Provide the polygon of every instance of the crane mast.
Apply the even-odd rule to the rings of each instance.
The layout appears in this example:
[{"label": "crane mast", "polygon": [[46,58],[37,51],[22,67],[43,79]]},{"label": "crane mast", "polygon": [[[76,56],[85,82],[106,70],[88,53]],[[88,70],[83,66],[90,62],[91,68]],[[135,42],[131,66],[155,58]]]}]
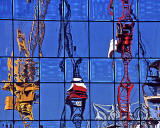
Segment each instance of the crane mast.
[{"label": "crane mast", "polygon": [[[39,89],[39,73],[38,68],[39,70],[38,63],[32,57],[34,56],[35,50],[38,44],[39,48],[39,55],[41,58],[42,54],[42,49],[41,51],[43,40],[44,40],[45,30],[45,24],[43,20],[44,20],[47,13],[48,5],[50,1],[51,0],[38,0],[35,5],[34,12],[34,21],[32,22],[32,26],[31,31],[29,35],[29,39],[27,43],[27,41],[24,33],[18,28],[17,31],[17,41],[19,48],[19,56],[22,57],[26,57],[24,58],[19,58],[14,61],[14,65],[11,58],[8,58],[8,81],[6,82],[11,82],[14,78],[14,83],[5,83],[4,87],[1,89],[11,92],[13,96],[7,96],[5,102],[5,110],[12,110],[14,109],[18,111],[21,119],[23,120],[24,128],[30,128],[32,120],[34,120],[33,113],[33,103],[38,103],[38,94],[36,93]],[[28,4],[32,2],[32,0],[27,0]],[[13,71],[13,65],[14,67],[14,74]],[[12,55],[13,57],[13,53],[12,51]]]},{"label": "crane mast", "polygon": [[[121,53],[121,57],[123,61],[124,69],[124,74],[120,84],[118,87],[118,94],[117,96],[118,106],[120,113],[120,119],[123,120],[124,120],[123,123],[124,128],[128,128],[128,120],[131,120],[129,113],[129,103],[130,93],[133,88],[134,85],[131,82],[129,78],[128,67],[129,64],[132,59],[131,46],[131,45],[133,38],[133,33],[134,23],[130,13],[132,9],[129,3],[129,0],[121,0],[123,7],[123,14],[119,19],[119,20],[116,25],[116,37],[118,41],[116,45],[117,52]],[[112,16],[113,16],[113,0],[111,0],[109,5],[109,9]]]}]

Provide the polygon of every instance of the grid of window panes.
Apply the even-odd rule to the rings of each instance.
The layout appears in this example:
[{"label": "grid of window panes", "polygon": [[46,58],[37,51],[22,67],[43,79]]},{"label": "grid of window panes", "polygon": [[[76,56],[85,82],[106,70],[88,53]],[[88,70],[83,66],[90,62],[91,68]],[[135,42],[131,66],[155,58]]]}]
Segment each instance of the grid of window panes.
[{"label": "grid of window panes", "polygon": [[[37,74],[39,86],[39,90],[36,92],[39,97],[37,103],[33,103],[33,116],[34,120],[31,120],[31,128],[59,128],[61,121],[65,122],[65,128],[74,128],[75,126],[70,118],[71,110],[69,106],[65,104],[65,102],[67,91],[71,86],[73,78],[73,67],[71,59],[68,55],[64,42],[64,33],[62,33],[62,38],[63,46],[61,56],[57,58],[59,43],[59,35],[60,29],[64,30],[64,27],[60,28],[61,24],[67,22],[71,25],[71,33],[74,46],[76,46],[76,53],[78,57],[82,58],[82,62],[80,65],[80,74],[87,88],[87,93],[88,97],[86,101],[81,128],[100,128],[119,125],[123,128],[123,123],[119,116],[118,102],[117,101],[118,87],[123,77],[124,71],[123,63],[120,53],[114,53],[113,58],[108,58],[108,53],[111,39],[116,39],[116,25],[123,12],[121,0],[113,0],[114,15],[110,16],[109,7],[110,0],[28,0],[1,0],[0,3],[0,83],[0,128],[13,128],[23,128],[24,126],[19,114],[17,110],[5,110],[5,100],[7,96],[17,97],[10,92],[2,89],[6,83],[12,83],[13,86],[17,83],[14,78],[16,75],[14,67],[17,59],[27,59],[32,58],[37,64]],[[128,122],[133,126],[137,126],[149,127],[150,120],[147,116],[147,111],[140,112],[137,110],[143,108],[144,103],[142,86],[146,81],[147,69],[146,60],[153,62],[160,59],[160,35],[160,4],[159,0],[129,0],[132,5],[133,12],[137,18],[134,19],[135,25],[133,31],[133,38],[131,47],[132,57],[133,57],[129,65],[129,77],[134,86],[130,95],[130,112],[131,120]],[[45,25],[45,32],[42,46],[37,44],[37,46],[32,57],[20,56],[20,49],[17,40],[17,29],[20,29],[25,36],[26,42],[29,41],[32,28],[34,22],[36,22],[39,28],[38,31],[38,39],[42,37],[40,27],[43,22]],[[8,59],[11,59],[13,65],[11,69],[14,77],[8,82]],[[158,122],[160,116],[156,114],[158,110],[154,108],[150,110],[151,117]],[[66,1],[70,5],[71,15],[69,21],[66,21],[65,17],[67,12]],[[42,9],[44,9],[46,1],[49,2],[45,18],[40,17]],[[61,71],[60,66],[61,61],[64,60],[64,72]],[[62,11],[63,17],[60,16],[60,5],[61,1]],[[65,113],[62,121],[63,109]],[[45,3],[42,6],[39,2]],[[42,50],[43,56],[40,55]],[[15,106],[13,102],[13,109]],[[35,81],[30,82],[34,83]]]}]

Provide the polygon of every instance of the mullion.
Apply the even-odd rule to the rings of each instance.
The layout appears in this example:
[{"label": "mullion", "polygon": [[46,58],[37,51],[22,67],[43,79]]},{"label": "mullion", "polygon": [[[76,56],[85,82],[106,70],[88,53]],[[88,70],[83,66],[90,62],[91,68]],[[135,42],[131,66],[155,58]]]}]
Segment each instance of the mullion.
[{"label": "mullion", "polygon": [[[65,102],[66,96],[66,83],[65,85],[66,77],[66,56],[65,45],[64,32],[64,26],[63,28],[63,36],[62,34],[63,38],[62,36],[63,40],[63,47],[64,45],[63,49],[63,53],[64,53],[62,58],[64,61],[64,124],[65,122],[64,127],[66,127],[66,106]],[[62,19],[59,21],[62,22],[63,26],[64,24],[65,20],[64,22],[65,14],[65,8],[64,10],[65,6],[65,0],[62,0]]]},{"label": "mullion", "polygon": [[[103,57],[81,57],[80,58],[85,59],[90,59],[88,58],[93,59],[103,59],[108,60],[117,59],[121,59],[121,57],[115,57],[111,58]],[[39,57],[22,57],[14,56],[15,57],[11,56],[0,56],[0,58],[34,58],[32,59],[36,58],[34,59],[39,59]],[[42,59],[63,59],[64,57],[40,57]],[[140,59],[152,59],[152,60],[156,59],[160,59],[160,57],[140,57],[139,58]],[[139,57],[137,57],[133,57],[132,60],[135,60],[133,59],[137,60],[138,58]],[[67,59],[70,59],[71,57],[65,57]],[[74,58],[79,58],[79,57],[73,57]]]},{"label": "mullion", "polygon": [[12,73],[13,77],[13,128],[14,128],[15,120],[14,116],[15,112],[14,114],[15,106],[14,101],[15,103],[14,98],[14,51],[15,53],[14,48],[14,0],[12,0],[12,38],[13,42],[12,40],[13,44],[12,43],[13,47],[13,61],[12,59],[13,65],[13,75]]},{"label": "mullion", "polygon": [[[113,67],[114,81],[114,102],[115,112],[119,110],[116,110],[116,67],[115,67],[116,65],[115,61],[116,62],[115,58],[116,60],[115,53],[113,53],[113,63],[114,69]],[[115,22],[116,24],[115,19],[115,12],[114,14],[115,10],[115,3],[114,2],[116,1],[113,0],[113,49],[115,49]],[[117,122],[116,118],[116,114],[115,117],[113,124],[116,126],[116,122]]]},{"label": "mullion", "polygon": [[[140,77],[140,68],[141,70],[140,65],[140,53],[139,49],[140,51],[139,42],[139,35],[140,37],[139,33],[140,29],[139,31],[139,0],[137,0],[137,19],[138,23],[137,21],[138,33],[138,68],[139,82],[139,108],[141,104],[141,88],[140,84],[141,86],[140,82],[141,84]],[[141,126],[141,112],[139,116],[140,116],[140,128]]]},{"label": "mullion", "polygon": [[[90,60],[96,59],[100,59],[103,60],[101,59],[106,60],[113,60],[114,59],[121,60],[121,58],[120,57],[116,57],[115,59],[115,57],[111,58],[103,57],[74,57],[74,59],[82,58],[83,59],[89,59],[87,60],[91,59]],[[40,57],[42,59],[64,59],[64,57]],[[27,57],[14,57],[16,60],[16,58],[27,59],[39,59],[39,57],[32,57],[33,58]],[[151,60],[160,59],[160,58],[140,58],[139,56],[139,59],[143,60],[144,59],[150,59]],[[138,57],[136,58],[132,58],[132,60],[138,60]],[[4,58],[8,58],[6,59],[10,58],[14,58],[12,57],[2,57]],[[72,59],[69,57],[65,57],[65,59]]]},{"label": "mullion", "polygon": [[[92,120],[88,119],[83,119],[83,121],[116,121],[114,120],[106,120],[108,119],[104,120],[100,120],[90,119]],[[61,121],[59,119],[55,120],[57,119],[53,119],[51,120],[41,120],[42,121]],[[142,120],[135,120],[136,121],[154,121],[150,119],[151,120],[144,120],[140,119]],[[9,122],[13,120],[0,120],[1,121],[8,121]],[[17,121],[20,122],[25,121],[23,120],[16,120],[17,123]],[[32,121],[32,122],[36,122],[40,120],[33,120]],[[73,120],[67,119],[65,120],[67,121],[71,121]],[[123,121],[121,120],[115,120],[118,121]],[[158,120],[156,121],[160,121],[160,119]],[[134,120],[130,120],[133,121],[134,121]],[[127,121],[126,119],[125,121]]]},{"label": "mullion", "polygon": [[[89,82],[89,81],[84,83],[90,84],[88,83],[92,84],[99,84],[97,83],[102,84],[115,84],[113,83],[117,84],[124,83],[126,82],[113,82],[115,81],[111,82],[101,82],[97,81],[99,82],[94,82],[90,81],[91,82]],[[43,83],[58,83],[56,84],[62,83],[67,84],[72,82],[39,82],[40,84]],[[143,84],[146,82],[131,82],[134,84]],[[0,82],[0,83],[4,84],[2,83],[14,83],[12,82]],[[27,83],[38,83],[36,82],[24,82]],[[13,82],[16,83],[25,83],[23,82]]]},{"label": "mullion", "polygon": [[[39,55],[38,57],[39,63],[39,70],[38,68],[39,72],[39,120],[38,118],[39,124],[39,128],[41,127],[40,118],[40,113],[41,115],[40,111],[41,105],[40,106],[41,102],[41,98],[40,93],[41,95],[40,91],[41,90],[40,87],[41,89],[40,81],[40,67],[41,69],[40,64],[41,64],[40,61],[41,60],[40,55],[40,45],[38,42],[39,53],[38,51]],[[39,23],[40,21],[40,17],[39,19],[40,15],[40,11],[39,13],[40,9],[39,11],[40,7],[40,2],[42,1],[38,0],[38,41],[39,43],[39,39],[40,35],[39,37],[40,33],[39,29],[40,25]]]},{"label": "mullion", "polygon": [[91,78],[91,73],[90,75],[91,71],[91,64],[90,51],[90,44],[91,46],[90,41],[90,0],[88,0],[88,55],[89,59],[88,57],[89,61],[89,68],[88,66],[89,70],[89,94],[88,98],[89,102],[89,114],[90,128],[91,128],[92,124],[91,119],[91,82],[90,84]]},{"label": "mullion", "polygon": [[[9,20],[20,21],[37,21],[33,19],[0,19],[1,20],[8,20],[11,21]],[[113,22],[112,20],[89,20],[89,22]],[[160,20],[152,20],[154,21],[146,20],[142,20],[136,21],[136,20],[132,22],[160,22]],[[72,22],[88,22],[88,20],[67,20],[65,21]],[[51,22],[56,21],[54,22],[59,22],[62,20],[49,20],[43,19],[45,20],[39,19],[39,21],[47,21]],[[118,20],[114,20],[114,22],[118,22],[120,22]],[[129,21],[125,21],[123,22],[127,22]]]}]

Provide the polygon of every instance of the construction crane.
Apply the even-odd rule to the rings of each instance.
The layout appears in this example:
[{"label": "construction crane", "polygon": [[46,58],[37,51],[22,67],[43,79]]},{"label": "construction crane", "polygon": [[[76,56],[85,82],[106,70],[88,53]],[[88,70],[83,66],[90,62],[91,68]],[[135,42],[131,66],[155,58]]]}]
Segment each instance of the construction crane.
[{"label": "construction crane", "polygon": [[[131,18],[132,7],[129,3],[129,0],[121,0],[123,7],[123,14],[119,19],[119,20],[116,25],[116,34],[117,42],[114,44],[116,45],[115,48],[117,51],[117,52],[121,53],[121,57],[123,61],[124,67],[124,74],[120,84],[118,88],[118,93],[117,98],[119,107],[120,115],[120,119],[123,120],[123,126],[126,128],[128,128],[128,120],[131,120],[129,113],[129,101],[130,93],[134,85],[131,82],[129,78],[128,70],[128,66],[130,62],[132,59],[131,49],[131,45],[133,37],[133,33],[134,23],[132,17]],[[110,10],[111,15],[113,16],[113,0],[110,0],[109,8]],[[110,52],[109,55],[110,57],[112,52],[110,50]],[[113,40],[112,43],[114,42]],[[112,46],[111,44],[110,46]]]},{"label": "construction crane", "polygon": [[[35,62],[32,58],[19,58],[14,61],[14,77],[13,74],[13,64],[11,58],[8,58],[8,72],[9,70],[8,77],[8,81],[6,82],[10,82],[13,78],[14,79],[14,83],[5,83],[4,87],[1,89],[11,92],[13,96],[7,96],[5,102],[5,110],[10,110],[14,109],[18,111],[22,120],[26,120],[22,123],[24,123],[24,128],[30,128],[31,122],[29,121],[33,120],[33,111],[32,113],[33,103],[33,102],[38,100],[36,98],[37,96],[36,91],[39,90],[38,73],[38,67],[36,66],[38,63],[39,62]],[[21,33],[19,29],[17,31],[17,41],[19,46],[20,54],[24,53],[26,57],[29,57],[29,52],[27,49],[24,36],[22,41],[18,40],[20,37],[20,35]]]},{"label": "construction crane", "polygon": [[[21,31],[18,27],[17,32],[17,41],[19,48],[19,57],[26,57],[24,58],[19,58],[14,61],[14,66],[11,58],[8,58],[8,80],[7,82],[12,82],[10,81],[14,80],[14,83],[5,83],[4,87],[1,89],[11,92],[13,96],[7,96],[5,102],[5,110],[10,110],[14,109],[18,111],[22,120],[24,120],[24,128],[30,128],[31,124],[32,119],[34,121],[32,107],[33,109],[33,103],[38,103],[39,94],[38,96],[37,92],[39,89],[39,69],[38,62],[37,62],[32,58],[34,55],[37,45],[39,45],[40,52],[40,58],[42,55],[42,50],[41,52],[42,44],[44,39],[45,31],[45,26],[44,21],[41,21],[37,20],[38,16],[43,20],[45,19],[45,15],[47,14],[48,5],[50,1],[51,0],[38,0],[35,5],[34,12],[34,20],[32,24],[31,32],[30,33],[28,43],[26,40],[25,34],[21,32]],[[29,3],[33,2],[31,0],[27,0],[28,4]],[[38,12],[38,6],[40,6],[40,10]],[[13,65],[14,67],[14,74],[13,71]],[[13,56],[13,51],[12,53],[12,58]],[[6,82],[4,79],[3,83],[4,82]]]},{"label": "construction crane", "polygon": [[[87,93],[87,89],[82,78],[80,74],[80,65],[82,61],[82,58],[76,56],[76,46],[73,45],[73,43],[71,31],[71,26],[69,21],[71,16],[71,12],[70,5],[68,1],[69,0],[64,0],[64,4],[62,0],[60,0],[59,9],[60,14],[61,18],[61,22],[59,34],[59,40],[58,55],[56,56],[60,57],[62,49],[64,48],[65,49],[67,54],[71,61],[73,66],[73,79],[72,83],[70,87],[67,91],[67,96],[65,100],[65,104],[67,104],[70,108],[71,111],[70,118],[75,126],[77,128],[81,128],[81,124],[83,119],[83,114],[85,109],[86,99],[88,98]],[[65,107],[64,107],[61,118],[60,128],[64,128],[65,126]],[[60,64],[61,71],[64,72],[64,59],[63,59]],[[63,3],[67,9],[66,13],[63,19]],[[64,46],[62,42],[63,38],[62,39],[63,35],[61,34],[64,34]],[[77,57],[79,59],[77,59],[73,57]]]}]

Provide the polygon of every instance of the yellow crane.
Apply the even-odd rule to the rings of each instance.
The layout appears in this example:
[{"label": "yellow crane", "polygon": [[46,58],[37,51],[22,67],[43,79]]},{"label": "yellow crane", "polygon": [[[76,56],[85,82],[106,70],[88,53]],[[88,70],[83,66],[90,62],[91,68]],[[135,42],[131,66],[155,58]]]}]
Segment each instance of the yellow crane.
[{"label": "yellow crane", "polygon": [[[45,32],[45,25],[44,21],[41,21],[37,20],[38,14],[36,13],[39,12],[39,16],[41,19],[45,19],[45,15],[47,14],[48,5],[50,1],[51,0],[38,0],[35,5],[34,12],[34,19],[35,19],[32,24],[32,28],[30,33],[28,42],[26,41],[25,34],[20,31],[22,30],[18,29],[17,30],[17,41],[19,48],[19,53],[20,57],[25,55],[25,58],[18,58],[13,62],[11,58],[8,58],[8,63],[7,61],[8,69],[8,79],[7,81],[3,80],[5,83],[2,89],[8,91],[10,91],[13,96],[7,96],[5,100],[5,110],[12,110],[14,109],[18,111],[22,120],[24,120],[24,128],[30,128],[31,124],[32,119],[34,121],[32,107],[33,109],[33,102],[36,101],[36,91],[39,90],[39,81],[38,68],[36,65],[39,63],[34,61],[33,56],[38,43],[39,44],[40,54],[40,58],[42,55],[42,51],[41,49],[44,38]],[[40,3],[40,10],[38,11],[38,6]],[[27,0],[28,3],[32,2],[31,0]],[[14,67],[14,74],[13,71],[13,65]],[[12,58],[13,56],[13,51],[12,53]],[[11,81],[14,79],[14,82]]]}]

